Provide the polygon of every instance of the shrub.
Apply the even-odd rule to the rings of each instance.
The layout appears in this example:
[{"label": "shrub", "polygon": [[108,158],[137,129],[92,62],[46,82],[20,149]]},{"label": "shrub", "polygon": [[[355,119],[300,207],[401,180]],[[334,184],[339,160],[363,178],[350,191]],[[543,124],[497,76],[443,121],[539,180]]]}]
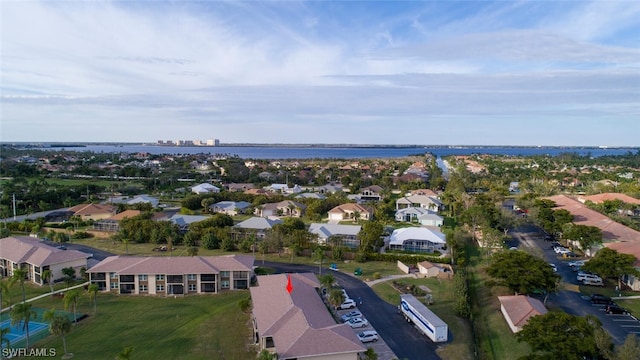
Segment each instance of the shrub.
[{"label": "shrub", "polygon": [[373,275],[373,279],[376,280],[381,278],[382,276],[380,272],[374,272]]}]

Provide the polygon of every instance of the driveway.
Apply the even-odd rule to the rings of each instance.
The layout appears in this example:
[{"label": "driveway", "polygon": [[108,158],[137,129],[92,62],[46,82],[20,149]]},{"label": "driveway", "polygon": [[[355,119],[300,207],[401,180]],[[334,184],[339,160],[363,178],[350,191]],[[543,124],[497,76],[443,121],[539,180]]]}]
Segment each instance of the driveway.
[{"label": "driveway", "polygon": [[[323,267],[323,273],[331,273],[336,279],[339,285],[345,289],[352,299],[362,299],[362,304],[357,305],[359,309],[393,352],[397,358],[413,360],[424,359],[441,359],[436,353],[437,345],[430,341],[426,336],[422,335],[397,312],[397,307],[380,299],[368,285],[353,276],[339,272],[333,272]],[[278,272],[318,272],[318,267],[298,264],[288,264],[269,262],[265,262],[263,266],[275,269]]]}]

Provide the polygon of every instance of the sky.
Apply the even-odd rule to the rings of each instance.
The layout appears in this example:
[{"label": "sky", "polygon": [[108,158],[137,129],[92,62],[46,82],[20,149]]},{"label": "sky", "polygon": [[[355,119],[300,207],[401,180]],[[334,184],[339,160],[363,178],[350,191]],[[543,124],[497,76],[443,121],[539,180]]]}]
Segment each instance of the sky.
[{"label": "sky", "polygon": [[640,1],[243,1],[0,1],[0,142],[144,142],[219,139],[222,144],[237,143],[443,145],[599,146],[640,146]]}]

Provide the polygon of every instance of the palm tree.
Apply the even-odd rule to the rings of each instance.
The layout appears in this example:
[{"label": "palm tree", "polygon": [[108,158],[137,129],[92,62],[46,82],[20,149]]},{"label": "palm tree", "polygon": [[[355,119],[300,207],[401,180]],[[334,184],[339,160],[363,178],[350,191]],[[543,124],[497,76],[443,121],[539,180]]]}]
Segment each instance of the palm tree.
[{"label": "palm tree", "polygon": [[[10,331],[10,327],[5,327],[7,328],[1,328],[0,331],[0,349],[2,349],[4,343],[5,344],[7,349],[11,346],[10,340],[9,340],[7,336]],[[0,351],[0,359],[4,358],[3,357],[3,351]]]},{"label": "palm tree", "polygon": [[319,275],[322,275],[321,268],[322,270],[322,265],[324,258],[325,254],[323,249],[322,248],[318,246],[313,252],[313,256],[314,260],[319,261]]},{"label": "palm tree", "polygon": [[130,346],[128,346],[124,348],[123,349],[120,353],[117,354],[116,359],[119,360],[129,360],[134,349],[134,347]]},{"label": "palm tree", "polygon": [[32,310],[32,304],[24,302],[15,305],[12,309],[10,314],[11,320],[11,324],[15,325],[21,322],[23,323],[23,329],[26,333],[26,348],[29,348],[30,334],[28,325],[31,320],[36,318],[37,316],[36,312]]},{"label": "palm tree", "polygon": [[14,269],[13,272],[12,276],[15,281],[19,282],[22,290],[22,301],[24,302],[26,301],[25,282],[27,274],[27,270],[20,268],[16,269]]},{"label": "palm tree", "polygon": [[258,354],[258,360],[276,360],[278,359],[278,355],[276,353],[272,353],[265,349]]},{"label": "palm tree", "polygon": [[63,298],[65,310],[67,310],[70,306],[73,308],[74,318],[74,323],[78,324],[77,323],[77,306],[78,300],[80,296],[81,295],[79,290],[77,289],[73,289],[75,290],[70,290],[65,293]]},{"label": "palm tree", "polygon": [[42,273],[42,279],[47,280],[45,281],[49,284],[51,293],[53,293],[54,289],[53,287],[53,283],[52,279],[53,275],[52,271],[48,270],[44,270]]},{"label": "palm tree", "polygon": [[97,294],[99,290],[99,288],[97,284],[90,284],[87,289],[90,301],[92,301],[94,305],[94,315],[97,314]]},{"label": "palm tree", "polygon": [[[9,290],[10,288],[13,284],[13,279],[9,278],[9,280],[5,281],[3,280],[5,279],[0,279],[0,313],[1,315],[4,303],[4,294],[9,294]],[[1,343],[0,346],[1,348]]]},{"label": "palm tree", "polygon": [[54,316],[49,325],[49,331],[54,335],[62,337],[64,354],[63,358],[67,357],[66,334],[70,333],[71,327],[71,322],[68,317],[64,315],[59,314]]}]

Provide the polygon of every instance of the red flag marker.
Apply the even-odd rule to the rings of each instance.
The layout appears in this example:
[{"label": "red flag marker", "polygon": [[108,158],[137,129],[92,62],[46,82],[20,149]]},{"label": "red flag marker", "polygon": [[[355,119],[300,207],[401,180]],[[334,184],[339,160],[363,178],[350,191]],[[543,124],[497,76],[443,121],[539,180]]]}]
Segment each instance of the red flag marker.
[{"label": "red flag marker", "polygon": [[287,277],[287,281],[286,290],[290,295],[293,290],[293,284],[292,286],[290,275],[288,275]]}]

